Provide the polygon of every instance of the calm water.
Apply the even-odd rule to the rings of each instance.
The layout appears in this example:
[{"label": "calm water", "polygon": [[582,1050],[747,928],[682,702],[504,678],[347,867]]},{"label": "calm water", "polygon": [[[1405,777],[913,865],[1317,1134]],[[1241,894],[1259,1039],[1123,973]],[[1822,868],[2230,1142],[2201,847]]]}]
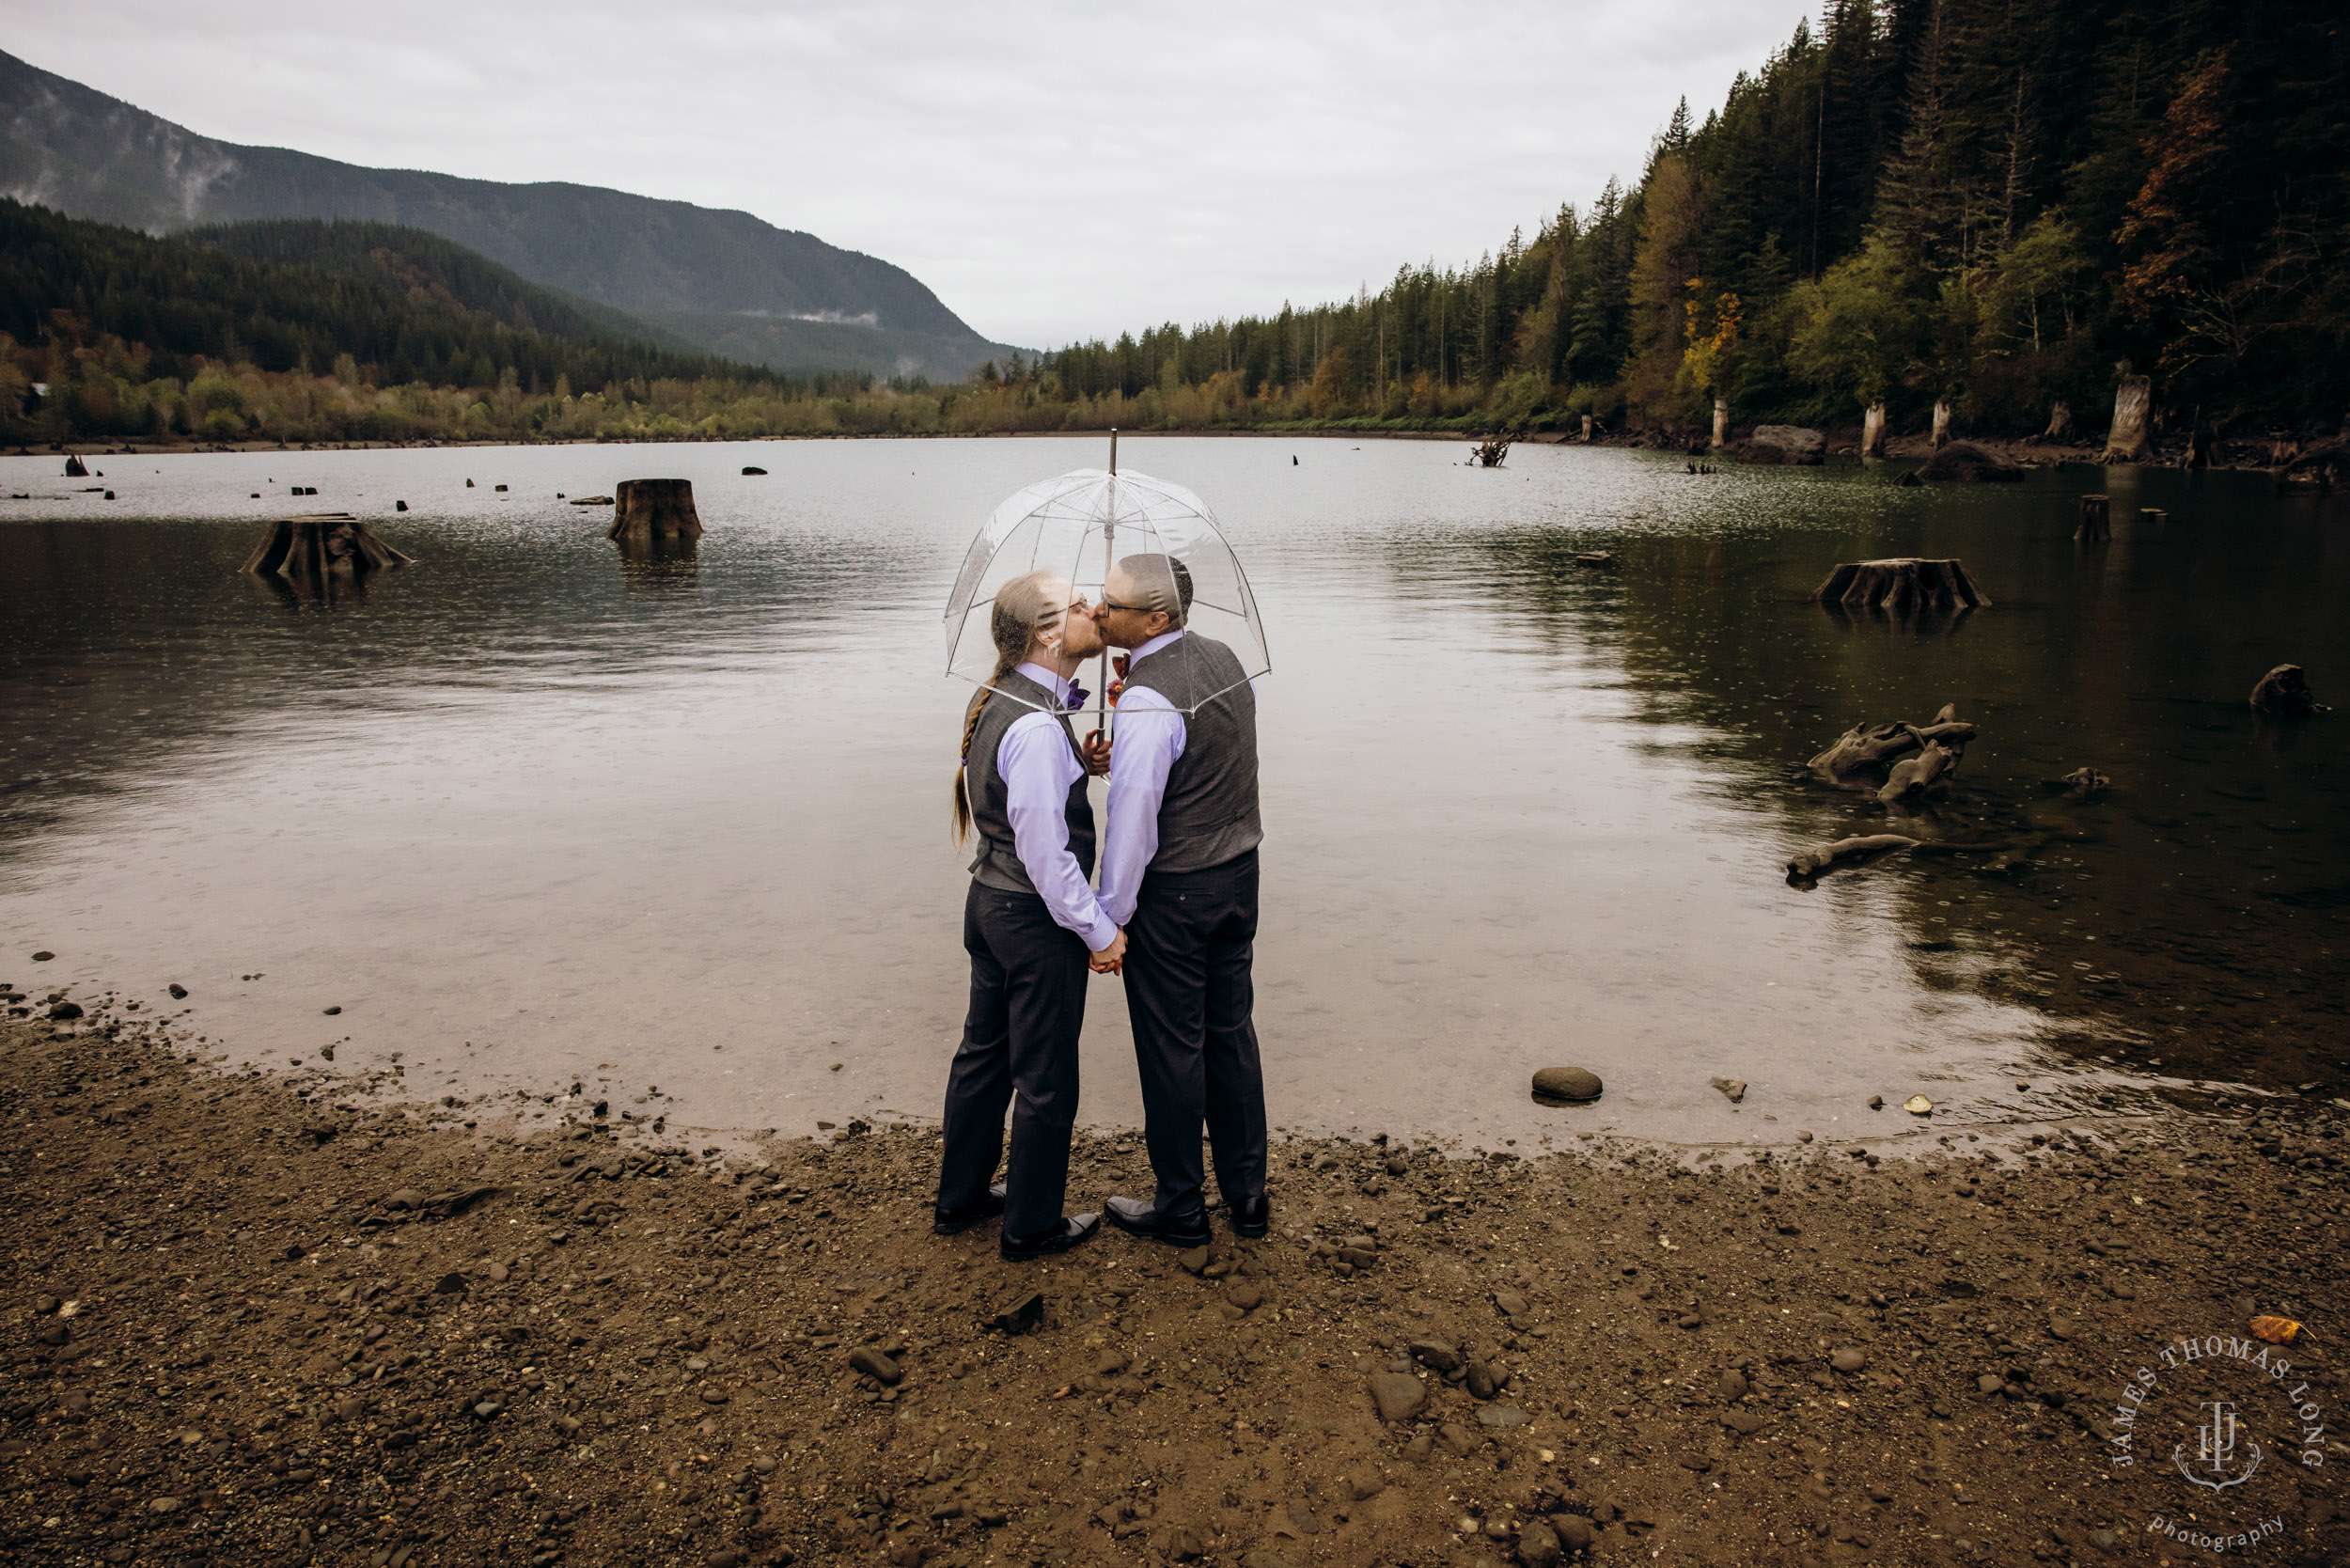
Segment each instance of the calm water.
[{"label": "calm water", "polygon": [[[1123,463],[1197,489],[1219,510],[1259,591],[1275,661],[1261,694],[1267,847],[1258,1005],[1274,1119],[1292,1128],[1539,1140],[1603,1128],[1702,1145],[1882,1133],[1909,1119],[1864,1104],[1922,1091],[1945,1106],[1937,1131],[2207,1080],[2275,1089],[2339,1079],[2350,877],[2343,714],[2288,728],[2256,721],[2244,698],[2271,664],[2303,663],[2323,698],[2350,693],[2350,508],[2273,495],[2259,477],[2073,469],[2006,488],[1898,491],[1856,469],[1683,475],[1678,460],[1622,451],[1522,447],[1498,472],[1460,467],[1453,443],[1131,439]],[[338,1069],[404,1061],[410,1085],[439,1095],[596,1086],[622,1105],[657,1084],[675,1124],[733,1130],[932,1113],[963,1006],[962,860],[946,839],[946,801],[964,693],[945,681],[937,618],[963,548],[994,502],[1027,481],[1103,460],[1093,438],[100,459],[117,500],[74,493],[52,457],[1,460],[0,578],[0,980],[145,996],[187,984],[193,1023],[235,1059],[282,1063],[338,1042]],[[1946,700],[1982,728],[1948,800],[1909,820],[1804,776],[1800,764],[1856,718],[1924,720]],[[357,511],[421,562],[330,603],[296,598],[238,574],[264,518],[306,509]],[[1825,614],[1808,596],[1835,561],[1898,554],[1962,557],[1997,604],[1966,618],[1899,625]],[[709,532],[695,559],[629,563],[600,537],[609,512],[558,502],[652,473],[691,477]],[[1096,982],[1086,1046],[1089,1120],[1131,1124],[1140,1114],[1119,987]],[[1975,848],[1786,886],[1792,849],[1887,825]],[[1544,1110],[1525,1098],[1534,1067],[1589,1064],[1610,1085],[1598,1106]],[[2111,492],[2117,539],[2088,552],[2070,541],[2075,495]],[[2076,803],[2044,783],[2086,763],[2115,778],[2104,800]],[[1710,1079],[1750,1084],[1734,1107]]]}]

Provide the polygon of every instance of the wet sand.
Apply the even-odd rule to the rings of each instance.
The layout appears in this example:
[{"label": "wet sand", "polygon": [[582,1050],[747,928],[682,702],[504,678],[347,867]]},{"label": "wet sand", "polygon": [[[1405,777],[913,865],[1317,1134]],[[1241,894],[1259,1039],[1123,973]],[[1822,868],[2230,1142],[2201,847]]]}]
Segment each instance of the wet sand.
[{"label": "wet sand", "polygon": [[[1336,1138],[1276,1146],[1273,1236],[1184,1256],[1113,1233],[1052,1264],[1003,1264],[992,1225],[943,1239],[928,1230],[934,1134],[853,1126],[737,1153],[695,1145],[625,1105],[576,1104],[525,1137],[490,1136],[462,1104],[392,1105],[330,1068],[226,1076],[190,1060],[144,1014],[96,1008],[84,1017],[0,1024],[0,1101],[8,1119],[0,1546],[21,1563],[916,1563],[1547,1564],[1565,1556],[1678,1563],[2190,1562],[2210,1554],[2153,1531],[2279,1521],[2254,1560],[2342,1561],[2339,1329],[2344,1282],[2339,1102],[2288,1098],[2254,1119],[2102,1118],[2017,1129],[2000,1144],[1928,1129],[1894,1143],[1810,1143],[1746,1163],[1688,1164],[1600,1138],[1534,1161]],[[2234,1359],[2161,1374],[2131,1468],[2114,1467],[2118,1389],[2183,1336],[2226,1335],[2248,1354],[2254,1311],[2311,1321],[2285,1356],[2330,1435],[2307,1437],[2281,1391]],[[2217,1388],[2268,1461],[2225,1496],[2188,1488],[2167,1457]],[[1085,1136],[1073,1161],[1073,1202],[1148,1189],[1139,1139]],[[1032,1292],[1036,1322],[1010,1334],[988,1321]]]}]

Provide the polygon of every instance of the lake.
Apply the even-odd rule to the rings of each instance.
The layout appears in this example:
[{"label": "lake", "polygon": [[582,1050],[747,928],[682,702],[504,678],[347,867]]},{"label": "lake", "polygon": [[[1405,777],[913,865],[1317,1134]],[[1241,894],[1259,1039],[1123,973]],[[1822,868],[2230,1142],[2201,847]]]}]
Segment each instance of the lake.
[{"label": "lake", "polygon": [[[1120,465],[1189,486],[1211,502],[1251,575],[1273,655],[1261,693],[1266,845],[1257,992],[1272,1118],[1292,1131],[1426,1136],[1521,1150],[1603,1131],[1701,1148],[1918,1133],[1898,1104],[1921,1091],[1939,1106],[1926,1136],[2232,1090],[2343,1092],[2342,947],[2350,938],[2349,715],[2263,721],[2245,698],[2272,664],[2305,665],[2322,700],[2350,690],[2350,504],[2273,494],[2265,476],[2074,467],[2009,486],[1896,489],[1880,468],[1683,470],[1682,459],[1620,449],[1523,446],[1488,472],[1452,442],[1127,437]],[[0,574],[0,982],[175,1003],[224,1062],[289,1065],[334,1043],[337,1072],[400,1064],[413,1093],[470,1100],[472,1116],[558,1114],[566,1091],[715,1134],[934,1117],[967,982],[947,802],[965,689],[948,682],[939,618],[964,548],[995,502],[1026,483],[1105,458],[1090,437],[102,457],[102,479],[63,481],[55,455],[1,460]],[[1854,721],[1926,720],[1947,701],[1981,729],[1947,797],[1902,818],[1802,767]],[[356,512],[419,563],[321,600],[240,574],[268,518],[332,509]],[[1897,555],[1963,557],[1992,606],[1904,621],[1828,613],[1810,598],[1835,562]],[[602,537],[611,510],[568,504],[634,476],[690,478],[708,533],[691,558],[631,561]],[[1095,981],[1085,1054],[1087,1121],[1138,1125],[1140,1106],[1118,982]],[[1789,886],[1786,856],[1817,840],[1891,829],[1954,845]],[[1528,1076],[1552,1062],[1589,1065],[1609,1087],[1592,1106],[1534,1105]],[[2076,498],[2111,494],[2113,542],[2074,543]],[[2085,802],[2050,782],[2086,764],[2114,783]]]}]

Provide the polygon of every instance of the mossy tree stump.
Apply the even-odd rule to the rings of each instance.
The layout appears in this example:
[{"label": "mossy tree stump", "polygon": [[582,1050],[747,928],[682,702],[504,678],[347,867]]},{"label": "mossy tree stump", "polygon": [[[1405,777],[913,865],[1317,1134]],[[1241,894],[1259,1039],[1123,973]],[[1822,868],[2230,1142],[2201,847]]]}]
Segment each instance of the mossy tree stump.
[{"label": "mossy tree stump", "polygon": [[609,540],[648,541],[656,539],[698,540],[704,531],[695,505],[691,481],[680,478],[621,480],[615,490],[615,516],[606,535]]},{"label": "mossy tree stump", "polygon": [[334,572],[359,575],[383,568],[411,565],[415,559],[375,537],[366,525],[346,512],[305,515],[277,520],[243,568],[248,573],[300,578]]},{"label": "mossy tree stump", "polygon": [[1960,560],[1897,557],[1840,564],[1814,595],[1817,601],[1852,609],[1900,611],[1931,608],[1987,608],[1992,602],[1977,588]]}]

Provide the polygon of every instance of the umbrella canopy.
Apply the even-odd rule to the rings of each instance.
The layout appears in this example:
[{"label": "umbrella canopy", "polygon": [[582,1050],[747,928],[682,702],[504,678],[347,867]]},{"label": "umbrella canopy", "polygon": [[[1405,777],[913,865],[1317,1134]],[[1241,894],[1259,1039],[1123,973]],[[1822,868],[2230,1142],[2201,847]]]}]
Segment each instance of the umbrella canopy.
[{"label": "umbrella canopy", "polygon": [[[1261,623],[1244,572],[1204,501],[1183,487],[1138,473],[1086,469],[1027,486],[997,506],[967,552],[944,617],[950,675],[979,684],[992,680],[997,663],[989,630],[994,597],[1005,583],[1034,571],[1049,569],[1098,604],[1109,565],[1132,557],[1165,556],[1182,563],[1193,587],[1184,636],[1169,651],[1184,657],[1196,636],[1209,638],[1230,649],[1246,680],[1270,669]],[[1230,688],[1210,680],[1183,683],[1193,697],[1188,713]]]}]

